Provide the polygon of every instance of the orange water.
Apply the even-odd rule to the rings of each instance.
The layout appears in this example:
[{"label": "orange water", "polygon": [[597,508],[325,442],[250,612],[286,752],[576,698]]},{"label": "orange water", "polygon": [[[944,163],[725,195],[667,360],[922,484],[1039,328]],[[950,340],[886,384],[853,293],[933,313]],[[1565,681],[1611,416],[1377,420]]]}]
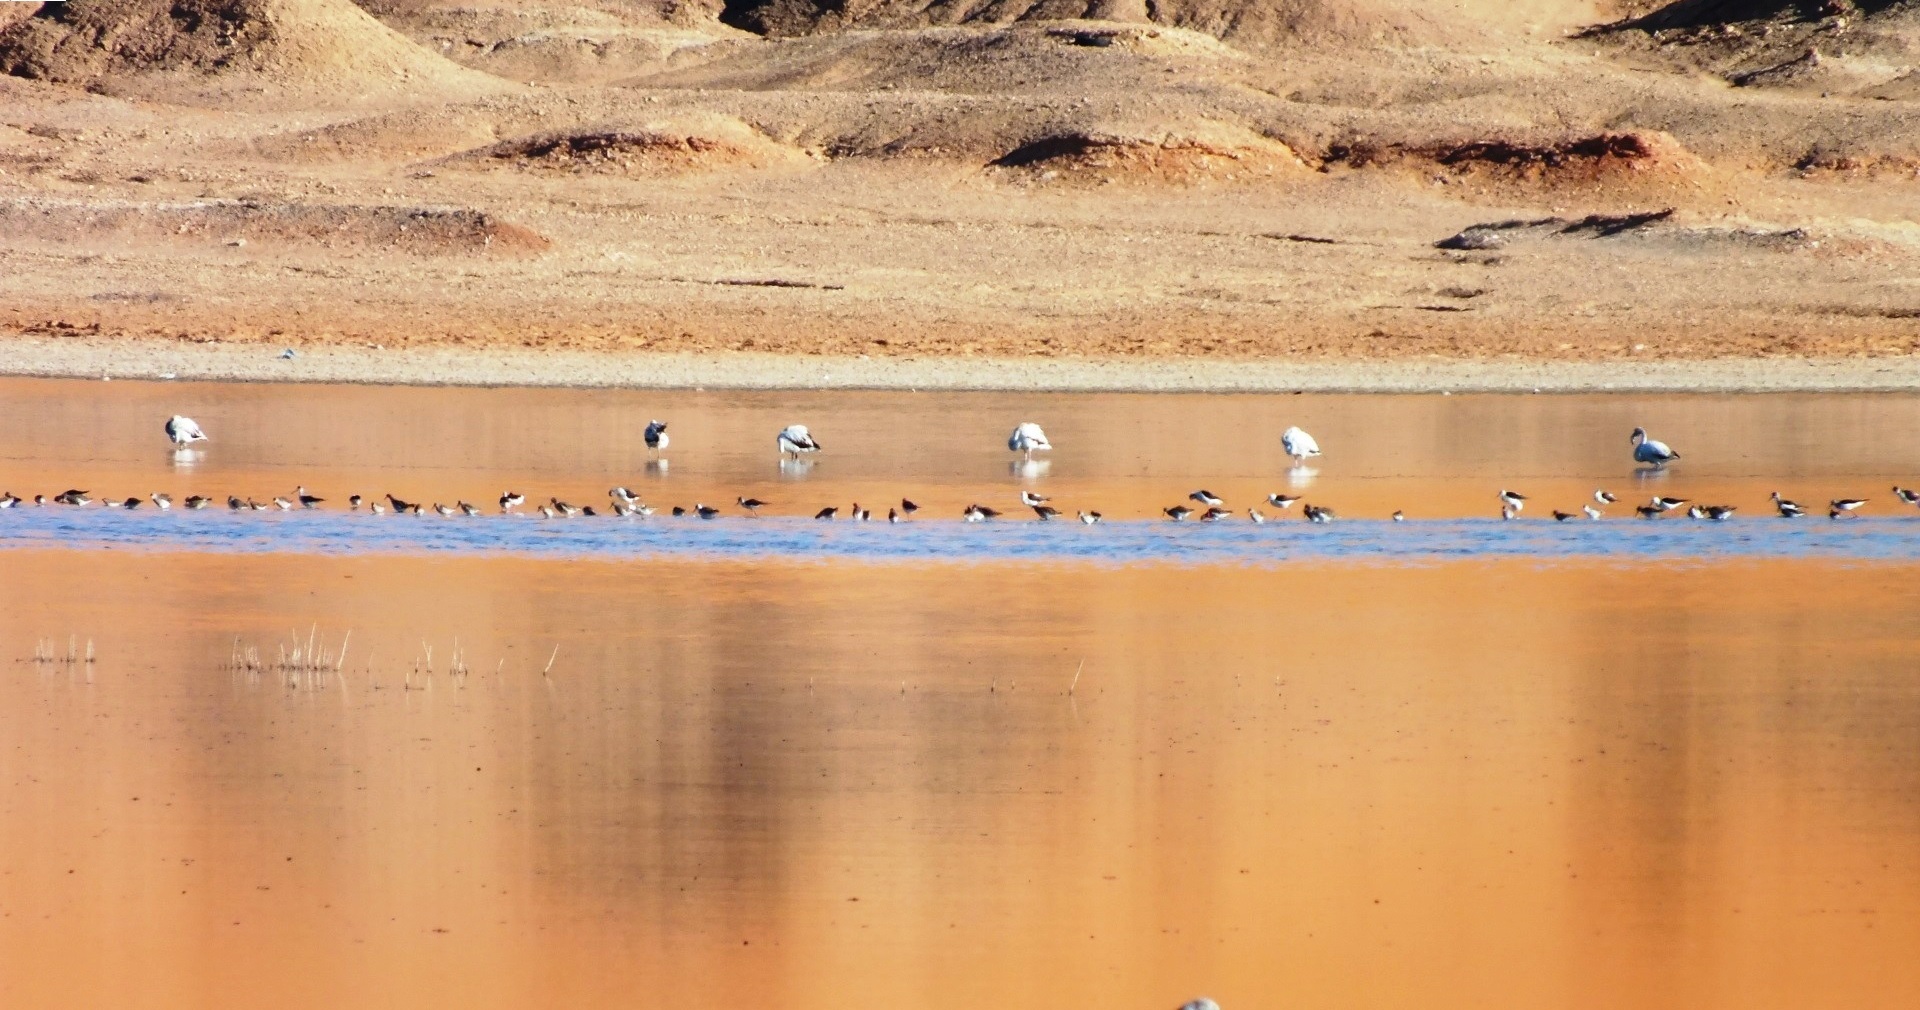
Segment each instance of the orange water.
[{"label": "orange water", "polygon": [[[657,506],[716,504],[732,512],[739,495],[767,500],[767,514],[810,515],[823,506],[885,508],[906,496],[928,507],[924,517],[954,518],[975,500],[1024,516],[1017,492],[1027,487],[1052,496],[1063,509],[1096,509],[1114,518],[1153,517],[1199,488],[1213,491],[1238,510],[1278,493],[1301,495],[1353,517],[1382,517],[1398,508],[1412,518],[1496,515],[1502,488],[1530,495],[1529,516],[1579,508],[1598,487],[1618,494],[1617,516],[1654,493],[1741,506],[1749,516],[1765,513],[1772,489],[1816,507],[1835,497],[1875,497],[1869,515],[1892,510],[1891,483],[1920,483],[1920,396],[1275,396],[673,392],[281,386],[0,379],[0,489],[28,497],[75,488],[118,499],[153,492],[270,498],[302,485],[339,507],[350,494],[450,505],[462,498],[490,508],[503,490],[518,490],[534,504],[555,496],[578,505],[605,505],[610,486],[626,485]],[[1675,446],[1684,459],[1666,472],[1646,472],[1631,463],[1630,431],[1639,424]],[[178,458],[169,451],[160,426],[174,412],[198,418],[213,438],[203,450]],[[1023,418],[1043,422],[1057,449],[1023,465],[1004,447],[1009,430]],[[826,450],[801,464],[779,465],[774,435],[789,423],[808,423]],[[1308,472],[1291,471],[1278,435],[1290,423],[1312,430],[1327,453]],[[672,446],[658,459],[647,453],[641,435],[650,418],[668,420]]]},{"label": "orange water", "polygon": [[[0,993],[8,1006],[629,1006],[667,998],[682,1006],[1172,1005],[1204,991],[1229,1006],[1901,1007],[1920,999],[1920,691],[1914,687],[1916,590],[1907,570],[1773,562],[1674,573],[1522,564],[1248,571],[695,565],[619,566],[535,561],[53,555],[8,558],[28,601],[0,617],[0,641],[28,660],[35,638],[94,640],[96,663],[9,664],[0,689]],[[225,670],[237,638],[267,653],[310,635],[335,646],[350,627],[345,666],[322,685]],[[456,636],[470,671],[462,684],[447,675]]]},{"label": "orange water", "polygon": [[[1407,568],[1333,562],[1279,569],[540,560],[519,558],[302,557],[3,550],[0,661],[0,1006],[13,1007],[1174,1006],[1201,993],[1238,1007],[1894,1008],[1920,1004],[1920,577],[1904,563],[1485,561]],[[4,461],[9,476],[52,488],[76,469],[130,487],[341,485],[609,484],[653,407],[644,395],[3,384],[1,408],[45,426]],[[1817,401],[1651,400],[1699,470],[1665,479],[1709,489],[1883,484],[1910,440],[1904,399]],[[935,425],[855,399],[839,444],[874,445],[784,482],[765,453],[691,433],[658,485],[686,499],[756,480],[834,500],[885,486],[954,501],[1012,488],[1002,450],[916,456],[912,436]],[[1324,494],[1356,494],[1404,455],[1406,487],[1466,505],[1508,471],[1578,486],[1622,477],[1609,401],[1487,398],[1511,453],[1400,455],[1383,428],[1317,477]],[[1150,502],[1201,478],[1225,450],[1130,449],[1099,434],[1120,418],[1286,414],[1287,398],[1090,399],[1060,428],[1103,440],[1081,460],[1063,449],[1046,481]],[[684,395],[669,401],[691,429],[754,435],[800,408],[842,425],[818,400]],[[151,445],[167,393],[203,397],[216,445],[187,471]],[[1343,423],[1453,424],[1441,399],[1297,398]],[[1027,405],[964,397],[925,401],[982,436]],[[326,676],[271,670],[283,650],[346,642],[344,662]],[[1797,450],[1780,404],[1823,417],[1833,452]],[[1559,460],[1541,432],[1591,424],[1609,434]],[[1255,487],[1278,471],[1265,459],[1221,467]],[[1763,425],[1754,455],[1730,460],[1737,425]],[[250,649],[268,670],[230,669]],[[318,435],[350,417],[337,447]]]}]

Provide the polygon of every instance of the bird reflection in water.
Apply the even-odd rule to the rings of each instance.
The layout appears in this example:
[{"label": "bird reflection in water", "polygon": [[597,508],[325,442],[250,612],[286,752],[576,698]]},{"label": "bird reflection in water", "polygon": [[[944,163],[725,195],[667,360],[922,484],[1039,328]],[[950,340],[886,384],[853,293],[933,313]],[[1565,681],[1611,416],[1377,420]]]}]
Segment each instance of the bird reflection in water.
[{"label": "bird reflection in water", "polygon": [[1050,471],[1051,461],[1042,459],[1016,459],[1009,461],[1009,474],[1015,478],[1026,479],[1034,479],[1044,476]]}]

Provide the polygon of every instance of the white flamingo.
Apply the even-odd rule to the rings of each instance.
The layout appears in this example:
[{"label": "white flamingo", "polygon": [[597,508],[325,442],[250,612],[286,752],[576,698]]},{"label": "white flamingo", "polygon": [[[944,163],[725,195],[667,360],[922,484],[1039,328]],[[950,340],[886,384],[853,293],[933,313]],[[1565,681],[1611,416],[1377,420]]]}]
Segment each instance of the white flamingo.
[{"label": "white flamingo", "polygon": [[1281,438],[1283,449],[1294,461],[1296,466],[1302,466],[1308,458],[1322,455],[1320,447],[1312,436],[1297,426],[1287,428]]},{"label": "white flamingo", "polygon": [[176,448],[183,448],[194,442],[207,440],[207,436],[198,424],[191,418],[181,415],[175,415],[165,423],[165,432]]},{"label": "white flamingo", "polygon": [[777,438],[777,445],[782,455],[791,455],[795,457],[820,451],[821,445],[813,438],[805,425],[795,424],[787,427],[780,432]]},{"label": "white flamingo", "polygon": [[1022,453],[1023,459],[1031,458],[1032,452],[1052,449],[1045,433],[1038,424],[1031,422],[1022,422],[1012,432],[1007,442],[1009,451]]}]

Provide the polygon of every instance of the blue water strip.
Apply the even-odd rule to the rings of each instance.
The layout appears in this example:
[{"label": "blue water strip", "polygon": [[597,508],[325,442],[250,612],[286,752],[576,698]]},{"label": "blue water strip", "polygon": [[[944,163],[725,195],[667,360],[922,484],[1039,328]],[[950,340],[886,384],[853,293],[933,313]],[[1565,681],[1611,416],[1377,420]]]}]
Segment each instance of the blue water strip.
[{"label": "blue water strip", "polygon": [[315,555],[512,556],[562,559],[813,560],[1218,565],[1279,565],[1294,561],[1431,562],[1498,558],[1660,560],[1803,558],[1904,561],[1920,558],[1920,518],[1781,519],[1744,517],[1724,524],[1683,519],[1578,521],[1460,519],[1403,522],[1353,520],[1317,525],[1290,518],[1257,525],[1246,522],[1109,521],[1092,527],[1069,521],[853,523],[789,518],[542,518],[526,515],[446,518],[333,512],[235,513],[49,507],[0,511],[0,550],[50,549]]}]

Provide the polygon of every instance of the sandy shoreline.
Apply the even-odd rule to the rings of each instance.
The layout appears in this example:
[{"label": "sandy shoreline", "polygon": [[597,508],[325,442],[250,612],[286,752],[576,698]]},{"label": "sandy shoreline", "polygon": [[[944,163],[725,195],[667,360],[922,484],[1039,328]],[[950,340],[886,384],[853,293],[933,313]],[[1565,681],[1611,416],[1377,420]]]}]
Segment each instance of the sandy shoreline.
[{"label": "sandy shoreline", "polygon": [[0,341],[0,375],[148,380],[608,388],[974,390],[978,391],[1143,392],[1675,392],[1920,391],[1920,357],[1619,362],[1560,362],[1517,359],[1251,362],[1240,360],[1179,359],[834,357],[725,352],[708,355],[505,350],[316,348],[282,359],[280,348],[254,344],[195,344],[156,341],[15,337]]}]

